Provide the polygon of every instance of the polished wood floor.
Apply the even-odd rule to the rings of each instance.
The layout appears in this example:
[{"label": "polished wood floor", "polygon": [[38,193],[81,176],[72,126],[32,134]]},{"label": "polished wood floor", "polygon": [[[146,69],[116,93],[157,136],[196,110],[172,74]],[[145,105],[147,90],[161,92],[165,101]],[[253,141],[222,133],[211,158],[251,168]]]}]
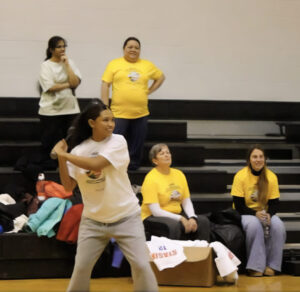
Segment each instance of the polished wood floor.
[{"label": "polished wood floor", "polygon": [[[236,285],[225,285],[221,283],[210,288],[192,287],[185,287],[159,286],[159,292],[214,292],[300,292],[300,277],[298,277],[283,275],[273,277],[251,278],[244,275],[241,275]],[[69,279],[37,279],[35,280],[0,280],[0,292],[61,292],[66,291]],[[100,279],[91,279],[91,292],[129,292],[133,291],[132,279],[128,278],[100,278]]]}]

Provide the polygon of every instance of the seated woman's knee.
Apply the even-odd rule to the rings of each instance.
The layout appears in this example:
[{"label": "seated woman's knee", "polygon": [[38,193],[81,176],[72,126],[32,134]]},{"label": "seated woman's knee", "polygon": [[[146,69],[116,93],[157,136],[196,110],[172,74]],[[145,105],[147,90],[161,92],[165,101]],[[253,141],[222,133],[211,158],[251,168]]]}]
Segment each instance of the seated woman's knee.
[{"label": "seated woman's knee", "polygon": [[208,228],[209,230],[210,223],[209,218],[203,215],[197,215],[197,219],[199,228]]},{"label": "seated woman's knee", "polygon": [[242,222],[244,230],[247,231],[252,232],[250,231],[255,232],[259,230],[262,230],[262,224],[260,220],[255,216],[249,215],[244,215],[242,218]]},{"label": "seated woman's knee", "polygon": [[144,225],[146,233],[148,233],[151,235],[159,236],[163,236],[172,239],[180,239],[181,229],[181,224],[180,222],[170,218],[164,217],[156,217],[152,216],[144,220]]},{"label": "seated woman's knee", "polygon": [[277,216],[275,215],[271,217],[271,229],[272,231],[270,232],[280,234],[285,234],[286,232],[284,224],[280,218]]},{"label": "seated woman's knee", "polygon": [[210,234],[211,230],[210,225],[210,221],[207,216],[202,215],[198,215],[198,227],[197,232],[198,234],[197,239],[201,240],[205,240],[209,242],[210,242]]}]

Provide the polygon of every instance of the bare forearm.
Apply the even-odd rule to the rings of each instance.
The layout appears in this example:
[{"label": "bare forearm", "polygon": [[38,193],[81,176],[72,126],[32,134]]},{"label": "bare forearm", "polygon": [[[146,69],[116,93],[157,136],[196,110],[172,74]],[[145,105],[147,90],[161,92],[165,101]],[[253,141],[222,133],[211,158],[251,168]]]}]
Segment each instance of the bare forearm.
[{"label": "bare forearm", "polygon": [[161,77],[153,82],[148,91],[148,94],[150,94],[154,92],[156,90],[161,86],[165,79],[165,77],[163,74]]},{"label": "bare forearm", "polygon": [[101,85],[101,98],[104,104],[108,106],[109,104],[109,90],[110,84],[103,81]]},{"label": "bare forearm", "polygon": [[63,83],[57,83],[49,89],[48,88],[48,92],[55,92],[60,91],[67,88],[70,88],[70,86],[69,82],[65,82]]},{"label": "bare forearm", "polygon": [[101,171],[102,169],[110,164],[110,162],[102,156],[92,157],[87,157],[79,156],[68,153],[64,153],[63,156],[65,159],[69,161],[73,164],[80,168],[87,170],[97,171]]},{"label": "bare forearm", "polygon": [[70,85],[70,88],[75,89],[77,88],[80,83],[80,79],[76,76],[72,69],[70,65],[68,65],[70,64],[66,65],[66,69],[68,77],[68,81]]},{"label": "bare forearm", "polygon": [[68,167],[67,169],[66,159],[63,159],[65,158],[59,156],[58,158],[59,166],[59,173],[61,182],[64,187],[66,191],[71,191],[75,188],[76,184],[76,182],[69,176]]}]

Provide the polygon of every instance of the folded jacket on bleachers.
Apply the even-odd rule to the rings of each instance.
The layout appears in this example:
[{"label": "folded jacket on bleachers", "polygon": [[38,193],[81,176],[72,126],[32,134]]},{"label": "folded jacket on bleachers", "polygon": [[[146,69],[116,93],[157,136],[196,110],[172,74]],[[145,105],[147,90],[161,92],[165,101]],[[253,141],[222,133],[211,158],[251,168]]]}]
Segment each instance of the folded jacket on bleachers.
[{"label": "folded jacket on bleachers", "polygon": [[54,198],[50,198],[46,200],[35,214],[30,215],[27,225],[32,231],[37,233],[38,236],[46,236],[51,237],[55,236],[55,232],[53,228],[56,224],[60,222],[64,214],[65,210],[68,210],[72,205],[71,201],[67,199]]},{"label": "folded jacket on bleachers", "polygon": [[4,214],[10,218],[13,219],[21,215],[26,213],[27,209],[26,203],[24,202],[17,202],[8,194],[1,194],[0,197],[0,213],[3,214]]},{"label": "folded jacket on bleachers", "polygon": [[28,221],[28,217],[25,215],[23,214],[17,217],[13,220],[14,228],[11,230],[7,232],[9,233],[15,233],[19,232]]},{"label": "folded jacket on bleachers", "polygon": [[[72,196],[72,192],[69,192],[64,189],[63,185],[57,183],[53,181],[47,181],[43,180],[45,181],[38,181],[36,187],[38,195],[38,196],[42,196],[46,199],[53,197],[56,197],[64,199],[68,198]],[[43,191],[38,190],[40,189],[43,189]],[[41,185],[43,186],[38,186]]]},{"label": "folded jacket on bleachers", "polygon": [[28,216],[29,215],[33,213],[37,212],[39,204],[39,200],[35,197],[28,193],[24,193],[20,201],[16,202],[13,197],[12,197],[8,194],[1,194],[0,197],[0,213],[2,213],[6,214],[9,218],[14,219],[24,214]]},{"label": "folded jacket on bleachers", "polygon": [[83,204],[77,204],[73,206],[64,214],[63,219],[62,218],[57,234],[56,239],[67,242],[68,243],[76,243],[78,238],[78,234],[79,226],[83,209]]}]

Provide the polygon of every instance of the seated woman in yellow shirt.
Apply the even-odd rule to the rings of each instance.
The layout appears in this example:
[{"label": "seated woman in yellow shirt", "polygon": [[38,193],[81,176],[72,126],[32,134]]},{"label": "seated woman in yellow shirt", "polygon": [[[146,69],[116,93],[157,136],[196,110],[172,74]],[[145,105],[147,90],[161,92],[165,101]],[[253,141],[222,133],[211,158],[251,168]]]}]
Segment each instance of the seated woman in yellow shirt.
[{"label": "seated woman in yellow shirt", "polygon": [[258,144],[249,149],[247,160],[247,166],[237,172],[234,178],[231,193],[233,197],[234,207],[241,215],[242,226],[246,236],[247,265],[248,275],[256,277],[265,275],[270,276],[275,275],[275,271],[281,271],[283,249],[286,237],[286,233],[284,224],[276,214],[279,206],[279,198],[280,196],[277,176],[266,165],[266,159],[264,151]]},{"label": "seated woman in yellow shirt", "polygon": [[150,160],[155,167],[146,175],[141,189],[143,198],[142,209],[142,218],[148,238],[150,235],[163,236],[173,239],[182,240],[195,240],[197,239],[209,241],[210,237],[210,224],[208,218],[202,215],[196,215],[190,198],[190,194],[186,178],[182,171],[170,167],[172,162],[171,154],[167,145],[163,144],[156,144],[151,149],[149,153]]}]

